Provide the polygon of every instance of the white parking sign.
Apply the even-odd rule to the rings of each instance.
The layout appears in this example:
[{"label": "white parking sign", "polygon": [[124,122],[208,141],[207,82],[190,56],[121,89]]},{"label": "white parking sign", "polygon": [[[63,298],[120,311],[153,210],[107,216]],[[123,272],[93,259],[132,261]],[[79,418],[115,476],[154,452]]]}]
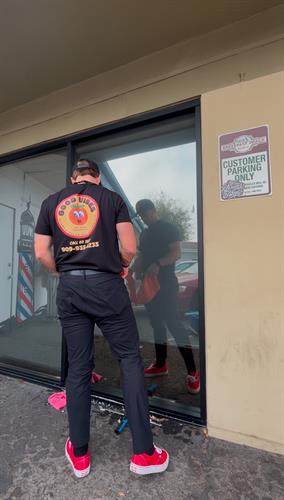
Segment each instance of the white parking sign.
[{"label": "white parking sign", "polygon": [[219,136],[220,177],[220,192],[221,200],[225,200],[255,196],[271,195],[271,182],[268,126],[264,125],[256,128],[226,134]]}]

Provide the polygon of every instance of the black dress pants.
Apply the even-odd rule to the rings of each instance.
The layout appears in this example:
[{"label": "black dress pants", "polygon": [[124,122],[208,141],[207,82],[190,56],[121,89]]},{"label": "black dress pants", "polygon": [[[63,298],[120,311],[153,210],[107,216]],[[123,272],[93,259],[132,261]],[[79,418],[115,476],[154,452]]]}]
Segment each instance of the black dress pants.
[{"label": "black dress pants", "polygon": [[196,368],[192,350],[189,343],[188,333],[182,324],[179,316],[178,307],[178,284],[175,276],[160,282],[160,289],[154,299],[145,306],[153,329],[155,343],[156,359],[157,366],[162,367],[167,359],[167,327],[174,338],[178,348],[184,360],[186,367],[188,373],[195,372]]},{"label": "black dress pants", "polygon": [[99,273],[94,275],[78,276],[63,273],[60,278],[57,295],[57,305],[63,331],[67,346],[69,367],[66,382],[67,406],[70,436],[73,446],[80,447],[88,443],[90,434],[91,382],[91,375],[94,364],[94,327],[96,323],[108,341],[113,354],[120,364],[122,384],[126,414],[128,418],[133,441],[133,449],[135,454],[140,454],[150,449],[153,444],[153,439],[149,421],[148,398],[145,386],[143,367],[139,350],[139,339],[137,327],[126,287],[120,276],[108,273]]}]

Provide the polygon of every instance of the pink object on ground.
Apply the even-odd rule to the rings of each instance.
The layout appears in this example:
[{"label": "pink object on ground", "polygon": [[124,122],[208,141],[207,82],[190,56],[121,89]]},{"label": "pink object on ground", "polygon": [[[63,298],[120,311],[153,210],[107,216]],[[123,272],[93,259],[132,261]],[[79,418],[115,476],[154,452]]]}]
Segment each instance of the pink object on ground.
[{"label": "pink object on ground", "polygon": [[62,392],[53,393],[53,394],[49,396],[48,401],[48,403],[52,406],[57,410],[61,410],[61,409],[65,408],[67,402],[66,399],[66,394],[64,391]]},{"label": "pink object on ground", "polygon": [[[48,399],[48,403],[52,406],[57,410],[59,411],[66,407],[67,401],[65,390],[61,392],[59,392],[51,394]],[[103,379],[103,377],[99,374],[95,372],[92,372],[91,379],[91,383],[95,384]]]},{"label": "pink object on ground", "polygon": [[100,382],[103,378],[103,376],[95,372],[92,372],[91,379],[91,383],[96,384],[94,383]]}]

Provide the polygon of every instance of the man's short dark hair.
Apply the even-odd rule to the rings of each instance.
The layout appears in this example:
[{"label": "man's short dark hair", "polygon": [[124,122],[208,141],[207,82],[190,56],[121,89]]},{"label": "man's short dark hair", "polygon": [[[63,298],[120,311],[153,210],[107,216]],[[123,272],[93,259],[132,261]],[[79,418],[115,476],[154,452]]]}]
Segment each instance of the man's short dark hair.
[{"label": "man's short dark hair", "polygon": [[96,178],[100,175],[100,171],[99,167],[95,161],[87,159],[79,159],[76,163],[75,169],[74,170],[72,176],[75,180],[79,175],[83,176],[86,175],[90,175]]},{"label": "man's short dark hair", "polygon": [[140,199],[136,204],[136,211],[138,214],[142,214],[148,211],[149,210],[156,210],[154,203],[149,199]]}]

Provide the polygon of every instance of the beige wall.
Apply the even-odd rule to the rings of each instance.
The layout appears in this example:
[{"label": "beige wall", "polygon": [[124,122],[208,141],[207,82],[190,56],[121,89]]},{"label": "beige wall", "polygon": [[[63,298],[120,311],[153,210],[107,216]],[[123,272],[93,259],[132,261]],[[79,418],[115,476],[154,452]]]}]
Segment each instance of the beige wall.
[{"label": "beige wall", "polygon": [[[148,57],[108,73],[43,98],[0,115],[0,153],[6,152],[96,126],[193,97],[202,94],[202,128],[204,185],[205,290],[206,312],[206,341],[208,428],[211,435],[284,453],[283,406],[284,355],[283,348],[283,244],[283,129],[284,9],[280,8],[254,18]],[[218,161],[217,134],[255,126],[267,123],[270,128],[273,193],[271,197],[227,202],[219,202]]]},{"label": "beige wall", "polygon": [[[207,380],[208,425],[210,434],[284,453],[284,333],[283,329],[284,293],[284,231],[284,150],[284,72],[273,75],[210,92],[202,96],[202,110],[204,222],[206,326]],[[272,175],[272,196],[220,202],[219,191],[218,135],[268,123],[270,132]]]}]

